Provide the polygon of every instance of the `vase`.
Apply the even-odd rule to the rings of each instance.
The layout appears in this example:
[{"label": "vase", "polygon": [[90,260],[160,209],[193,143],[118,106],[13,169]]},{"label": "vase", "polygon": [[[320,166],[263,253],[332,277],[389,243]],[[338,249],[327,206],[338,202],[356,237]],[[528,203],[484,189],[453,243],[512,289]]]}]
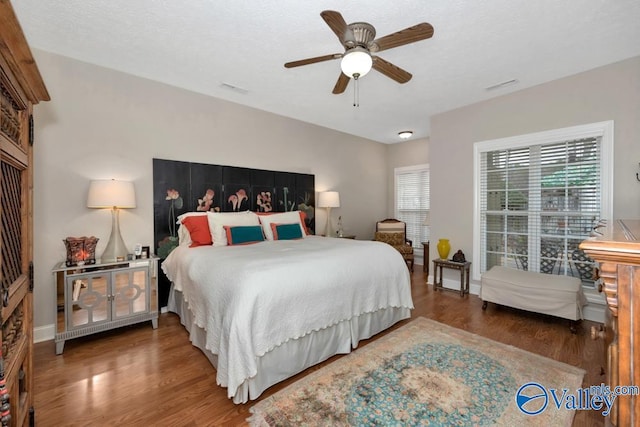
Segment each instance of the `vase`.
[{"label": "vase", "polygon": [[441,259],[447,259],[451,248],[450,244],[449,239],[439,239],[437,246],[437,248],[439,255]]}]

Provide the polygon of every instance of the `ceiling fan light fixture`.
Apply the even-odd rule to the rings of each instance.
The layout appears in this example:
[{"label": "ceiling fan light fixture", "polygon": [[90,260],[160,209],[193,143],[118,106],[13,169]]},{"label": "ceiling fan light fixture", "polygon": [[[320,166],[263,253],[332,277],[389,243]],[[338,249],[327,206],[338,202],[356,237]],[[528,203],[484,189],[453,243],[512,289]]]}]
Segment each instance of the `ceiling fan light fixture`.
[{"label": "ceiling fan light fixture", "polygon": [[370,53],[362,47],[358,46],[347,51],[344,55],[341,61],[341,70],[348,77],[357,79],[367,74],[372,69],[372,59]]},{"label": "ceiling fan light fixture", "polygon": [[407,139],[411,137],[413,135],[413,131],[407,130],[406,130],[398,133],[399,138],[403,139]]}]

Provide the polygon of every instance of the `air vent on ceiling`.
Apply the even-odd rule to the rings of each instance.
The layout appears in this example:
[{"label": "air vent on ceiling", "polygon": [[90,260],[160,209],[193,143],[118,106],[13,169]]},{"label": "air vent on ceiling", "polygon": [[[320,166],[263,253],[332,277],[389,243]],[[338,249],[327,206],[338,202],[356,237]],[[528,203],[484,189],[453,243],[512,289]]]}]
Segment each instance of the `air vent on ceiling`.
[{"label": "air vent on ceiling", "polygon": [[489,91],[506,87],[506,86],[510,86],[518,83],[518,79],[513,79],[499,83],[493,85],[485,88],[485,90]]},{"label": "air vent on ceiling", "polygon": [[220,87],[236,92],[242,94],[246,94],[249,92],[248,90],[234,85],[229,83],[223,82],[220,85]]}]

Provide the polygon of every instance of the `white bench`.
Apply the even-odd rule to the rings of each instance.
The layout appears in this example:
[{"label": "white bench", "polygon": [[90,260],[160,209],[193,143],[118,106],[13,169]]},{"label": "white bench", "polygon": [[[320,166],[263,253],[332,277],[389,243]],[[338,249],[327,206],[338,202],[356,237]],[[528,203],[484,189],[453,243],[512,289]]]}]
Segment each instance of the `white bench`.
[{"label": "white bench", "polygon": [[582,290],[581,282],[578,278],[566,276],[538,273],[499,266],[495,266],[482,274],[480,297],[483,301],[482,310],[486,309],[489,302],[524,310],[555,316],[572,320],[571,330],[575,333],[575,321],[582,319],[582,308],[587,302]]}]

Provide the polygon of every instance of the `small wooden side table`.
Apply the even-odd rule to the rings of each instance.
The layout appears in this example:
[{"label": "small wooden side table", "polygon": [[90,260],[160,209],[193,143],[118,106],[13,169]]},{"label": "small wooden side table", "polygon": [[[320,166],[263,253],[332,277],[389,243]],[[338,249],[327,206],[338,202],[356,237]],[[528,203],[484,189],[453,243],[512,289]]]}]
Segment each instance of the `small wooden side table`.
[{"label": "small wooden side table", "polygon": [[443,283],[443,268],[455,269],[460,270],[460,296],[463,297],[464,295],[469,293],[470,269],[471,262],[469,261],[463,263],[450,261],[445,259],[433,259],[434,267],[434,291],[440,289],[444,290]]},{"label": "small wooden side table", "polygon": [[430,250],[429,245],[429,241],[425,242],[421,242],[423,246],[423,272],[426,273],[427,278],[428,278],[429,272],[429,252]]}]

